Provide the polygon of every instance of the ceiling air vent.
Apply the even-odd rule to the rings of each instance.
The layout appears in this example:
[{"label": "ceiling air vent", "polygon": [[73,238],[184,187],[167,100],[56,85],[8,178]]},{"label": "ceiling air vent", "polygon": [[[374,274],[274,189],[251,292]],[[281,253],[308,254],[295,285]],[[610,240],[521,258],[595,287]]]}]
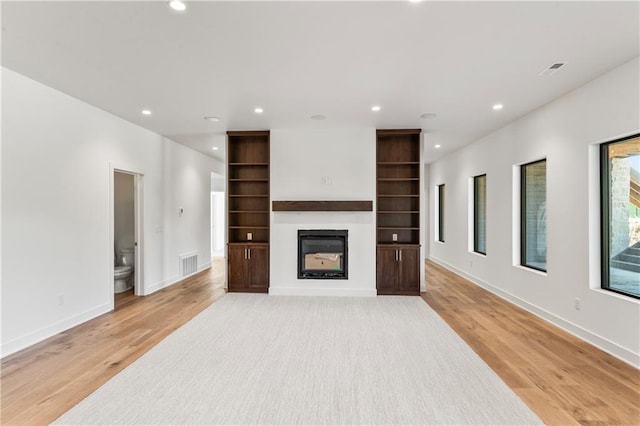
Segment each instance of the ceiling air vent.
[{"label": "ceiling air vent", "polygon": [[539,76],[549,76],[555,73],[556,72],[566,64],[562,62],[556,62],[558,63],[554,63],[539,73]]}]

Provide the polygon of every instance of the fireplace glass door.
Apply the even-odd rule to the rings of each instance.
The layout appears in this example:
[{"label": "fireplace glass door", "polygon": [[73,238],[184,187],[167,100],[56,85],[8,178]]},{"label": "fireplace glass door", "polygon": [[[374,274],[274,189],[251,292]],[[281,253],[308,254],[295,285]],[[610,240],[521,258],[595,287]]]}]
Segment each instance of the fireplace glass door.
[{"label": "fireplace glass door", "polygon": [[348,252],[347,248],[348,230],[298,230],[298,279],[348,279]]}]

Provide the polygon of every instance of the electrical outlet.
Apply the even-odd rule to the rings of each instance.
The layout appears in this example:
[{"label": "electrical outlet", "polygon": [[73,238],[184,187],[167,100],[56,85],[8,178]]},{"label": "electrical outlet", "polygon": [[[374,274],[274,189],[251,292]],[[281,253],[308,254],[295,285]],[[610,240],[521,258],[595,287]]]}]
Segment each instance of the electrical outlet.
[{"label": "electrical outlet", "polygon": [[574,304],[575,310],[581,310],[581,302],[580,298],[575,298]]},{"label": "electrical outlet", "polygon": [[64,294],[60,294],[58,297],[58,306],[63,306],[64,304]]},{"label": "electrical outlet", "polygon": [[333,178],[330,176],[324,176],[322,177],[321,178],[321,183],[324,185],[333,185]]},{"label": "electrical outlet", "polygon": [[398,234],[394,233],[392,235],[392,241],[393,241],[397,242],[398,240]]},{"label": "electrical outlet", "polygon": [[252,241],[253,236],[252,233],[247,233],[247,239],[248,241]]}]

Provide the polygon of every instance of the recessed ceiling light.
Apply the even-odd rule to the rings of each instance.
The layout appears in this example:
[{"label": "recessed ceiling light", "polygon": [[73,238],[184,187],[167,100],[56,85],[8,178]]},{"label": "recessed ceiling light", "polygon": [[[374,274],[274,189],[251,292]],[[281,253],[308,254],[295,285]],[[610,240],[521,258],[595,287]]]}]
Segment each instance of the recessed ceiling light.
[{"label": "recessed ceiling light", "polygon": [[433,146],[437,149],[441,147],[441,145],[439,144],[437,144]]},{"label": "recessed ceiling light", "polygon": [[264,111],[264,109],[260,107],[256,107],[254,110],[254,113],[258,114],[262,114]]},{"label": "recessed ceiling light", "polygon": [[501,110],[503,109],[503,105],[501,104],[496,104],[492,106],[493,110],[497,110],[495,111]]},{"label": "recessed ceiling light", "polygon": [[371,107],[371,109],[373,112],[377,112],[381,110],[381,107],[379,105],[375,105]]},{"label": "recessed ceiling light", "polygon": [[219,150],[220,149],[216,146],[215,145],[212,149],[215,151]]},{"label": "recessed ceiling light", "polygon": [[152,114],[151,110],[147,109],[144,109],[140,112],[144,115],[147,115],[148,116]]},{"label": "recessed ceiling light", "polygon": [[434,118],[438,115],[435,113],[425,113],[420,115],[420,117],[424,119]]},{"label": "recessed ceiling light", "polygon": [[186,4],[181,0],[171,0],[169,3],[170,7],[175,10],[178,11],[182,11],[186,10]]},{"label": "recessed ceiling light", "polygon": [[321,114],[317,114],[319,115],[312,115],[310,118],[314,120],[325,120],[326,118],[327,117]]},{"label": "recessed ceiling light", "polygon": [[203,119],[213,122],[219,122],[220,120],[220,118],[219,117],[211,116],[207,116]]}]

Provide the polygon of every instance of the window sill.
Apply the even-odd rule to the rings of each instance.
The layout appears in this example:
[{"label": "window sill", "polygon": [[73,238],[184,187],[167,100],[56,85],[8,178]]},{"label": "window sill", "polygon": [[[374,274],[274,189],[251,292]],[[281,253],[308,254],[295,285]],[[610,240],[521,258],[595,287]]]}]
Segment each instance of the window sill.
[{"label": "window sill", "polygon": [[546,272],[538,270],[524,266],[520,265],[513,265],[514,268],[519,269],[533,273],[541,276],[545,276],[545,278],[548,274],[548,272]]},{"label": "window sill", "polygon": [[636,304],[640,305],[640,299],[630,296],[625,295],[621,293],[616,292],[607,290],[600,288],[590,288],[590,290],[600,294],[603,294],[617,299],[622,300]]}]

